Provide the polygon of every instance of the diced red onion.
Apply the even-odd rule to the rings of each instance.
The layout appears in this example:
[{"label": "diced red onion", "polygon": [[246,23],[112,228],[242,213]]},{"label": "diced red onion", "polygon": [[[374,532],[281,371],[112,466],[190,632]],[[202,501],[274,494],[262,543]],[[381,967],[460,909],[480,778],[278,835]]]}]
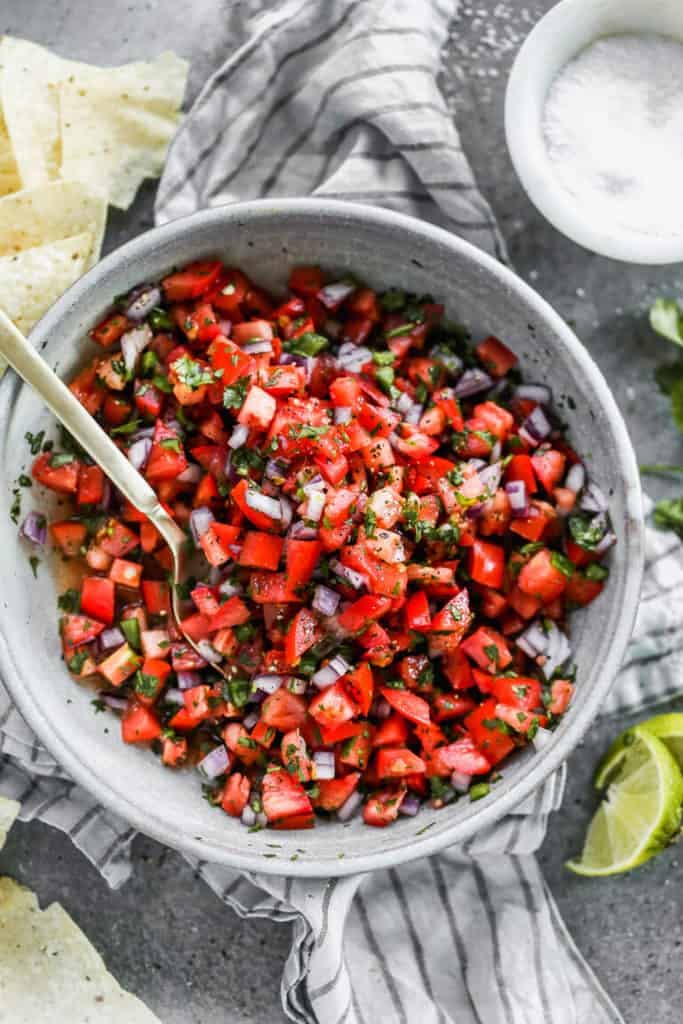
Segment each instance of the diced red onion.
[{"label": "diced red onion", "polygon": [[281,514],[281,522],[282,526],[285,530],[288,529],[292,521],[294,512],[294,507],[291,500],[282,494],[279,499]]},{"label": "diced red onion", "polygon": [[213,780],[229,771],[231,764],[232,758],[230,753],[225,746],[221,744],[206,755],[199,761],[197,766],[200,772],[209,780]]},{"label": "diced red onion", "polygon": [[583,494],[579,502],[579,506],[582,510],[591,512],[600,513],[605,512],[608,507],[608,502],[606,497],[600,487],[595,482],[589,482],[586,486]]},{"label": "diced red onion", "polygon": [[232,327],[232,321],[222,318],[218,320],[218,324],[220,332],[223,336],[227,338],[230,336]]},{"label": "diced red onion", "polygon": [[617,541],[616,535],[611,531],[607,531],[600,541],[598,543],[593,550],[598,555],[602,555],[614,545]]},{"label": "diced red onion", "polygon": [[223,656],[220,652],[216,650],[208,639],[201,639],[197,641],[196,646],[197,650],[206,661],[211,664],[218,664],[223,660]]},{"label": "diced red onion", "polygon": [[355,286],[345,281],[331,283],[323,287],[317,294],[318,299],[328,310],[334,310],[355,290]]},{"label": "diced red onion", "polygon": [[547,629],[547,646],[544,652],[545,659],[541,667],[546,679],[550,679],[554,672],[565,664],[571,655],[572,651],[567,636],[556,626],[555,622],[549,621]]},{"label": "diced red onion", "polygon": [[513,399],[532,401],[544,405],[550,405],[552,400],[552,394],[550,388],[545,385],[539,384],[524,384],[515,388],[513,394]]},{"label": "diced red onion", "polygon": [[404,415],[410,411],[414,404],[412,397],[406,392],[401,392],[395,403],[395,407],[397,411]]},{"label": "diced red onion", "polygon": [[501,440],[497,440],[494,445],[491,451],[489,458],[489,462],[493,464],[497,463],[501,458],[503,452],[503,448]]},{"label": "diced red onion", "polygon": [[338,353],[338,360],[339,364],[343,369],[355,372],[359,372],[363,365],[372,359],[372,353],[370,349],[363,346],[357,346],[351,342],[345,342],[340,347]]},{"label": "diced red onion", "polygon": [[454,387],[454,395],[458,398],[466,398],[484,391],[492,387],[494,382],[490,375],[478,368],[470,368],[465,371]]},{"label": "diced red onion", "polygon": [[144,468],[148,460],[152,446],[152,439],[144,437],[133,442],[127,451],[127,457],[135,469],[139,471]]},{"label": "diced red onion", "polygon": [[268,824],[268,819],[266,813],[262,811],[256,814],[256,824],[262,827],[266,827]]},{"label": "diced red onion", "polygon": [[237,423],[234,428],[228,441],[229,447],[234,450],[243,447],[248,439],[249,431],[247,426]]},{"label": "diced red onion", "polygon": [[483,459],[473,458],[468,460],[467,461],[467,465],[473,468],[478,471],[481,469],[486,467],[487,463]]},{"label": "diced red onion", "polygon": [[448,373],[453,377],[459,374],[463,368],[463,360],[448,348],[438,346],[430,352],[431,357],[444,365]]},{"label": "diced red onion", "polygon": [[146,427],[138,430],[131,436],[131,443],[135,442],[143,438],[153,438],[155,427]]},{"label": "diced red onion", "polygon": [[115,711],[125,712],[128,707],[128,701],[126,698],[108,694],[101,693],[98,698],[108,707],[112,710]]},{"label": "diced red onion", "polygon": [[342,328],[340,321],[334,318],[327,318],[322,326],[322,333],[326,336],[334,340],[338,339]]},{"label": "diced red onion", "polygon": [[302,489],[308,498],[312,493],[321,491],[326,493],[327,485],[320,474],[316,474],[312,479],[303,484]]},{"label": "diced red onion", "polygon": [[316,751],[313,755],[313,760],[315,767],[315,778],[321,780],[329,780],[335,778],[335,756],[333,751],[322,751]]},{"label": "diced red onion", "polygon": [[329,565],[333,572],[341,579],[352,587],[357,590],[367,586],[367,578],[359,572],[343,564],[339,560],[335,559],[330,561]]},{"label": "diced red onion", "polygon": [[220,594],[226,597],[230,597],[236,594],[240,593],[241,588],[229,579],[227,579],[219,584],[219,590]]},{"label": "diced red onion", "polygon": [[526,484],[523,480],[514,480],[505,484],[505,490],[510,502],[510,506],[513,518],[518,518],[527,517],[529,510],[528,498]]},{"label": "diced red onion", "polygon": [[103,484],[102,497],[97,507],[105,512],[110,508],[112,500],[112,486],[110,481],[106,476],[103,480]]},{"label": "diced red onion", "polygon": [[337,671],[340,676],[348,673],[351,669],[351,667],[345,659],[341,655],[337,654],[330,660],[329,664]]},{"label": "diced red onion", "polygon": [[421,801],[418,795],[413,793],[407,793],[404,797],[399,807],[399,813],[405,816],[414,817],[418,814],[421,806]]},{"label": "diced red onion", "polygon": [[128,374],[132,375],[135,370],[139,356],[146,347],[154,339],[149,325],[145,324],[124,333],[120,340],[122,354],[125,366]]},{"label": "diced red onion", "polygon": [[22,536],[37,545],[43,546],[46,541],[47,537],[47,525],[45,516],[35,510],[31,510],[28,514],[21,525],[20,532]]},{"label": "diced red onion", "polygon": [[273,350],[271,341],[266,339],[260,339],[248,342],[241,346],[242,351],[247,354],[253,355],[269,353],[272,353]]},{"label": "diced red onion", "polygon": [[184,699],[183,692],[180,688],[176,687],[174,688],[169,688],[164,694],[164,702],[179,706],[184,705]]},{"label": "diced red onion", "polygon": [[408,411],[403,415],[404,421],[412,425],[417,425],[419,422],[424,410],[423,406],[417,403],[413,403]]},{"label": "diced red onion", "polygon": [[345,673],[340,672],[329,663],[318,669],[311,678],[311,682],[319,689],[324,689],[334,684],[340,676]]},{"label": "diced red onion", "polygon": [[306,367],[307,365],[307,357],[293,353],[288,353],[283,351],[278,359],[278,365],[294,365]]},{"label": "diced red onion", "polygon": [[181,483],[194,484],[198,483],[202,476],[202,470],[200,466],[194,463],[190,463],[184,471],[176,477],[176,480]]},{"label": "diced red onion", "polygon": [[272,519],[280,521],[282,517],[282,513],[280,501],[265,494],[253,488],[248,488],[246,494],[246,503],[253,509],[262,513]]},{"label": "diced red onion", "polygon": [[453,788],[457,793],[462,794],[466,793],[469,789],[472,777],[464,773],[458,771],[454,771],[451,776],[451,784]]},{"label": "diced red onion", "polygon": [[296,695],[303,695],[306,691],[308,687],[308,683],[306,679],[291,676],[287,678],[286,689],[290,692]]},{"label": "diced red onion", "polygon": [[190,517],[190,528],[195,544],[199,544],[200,539],[207,531],[215,519],[211,509],[206,506],[203,506],[192,510]]},{"label": "diced red onion", "polygon": [[274,694],[283,684],[287,677],[280,674],[268,673],[255,676],[253,680],[253,686],[258,689],[268,694]]},{"label": "diced red onion", "polygon": [[260,716],[258,711],[254,710],[244,716],[242,723],[247,730],[251,731],[258,721]]},{"label": "diced red onion", "polygon": [[190,689],[201,684],[202,679],[199,673],[195,671],[183,670],[177,671],[177,679],[178,687],[182,690]]},{"label": "diced red onion", "polygon": [[548,645],[548,637],[542,626],[538,622],[534,622],[524,630],[524,632],[517,637],[515,643],[530,657],[535,658],[538,654],[545,653]]},{"label": "diced red onion", "polygon": [[552,731],[539,726],[536,731],[532,739],[532,742],[537,751],[540,751],[546,747],[552,739],[553,735]]},{"label": "diced red onion", "polygon": [[160,288],[154,285],[144,286],[142,290],[136,289],[134,296],[125,310],[125,316],[132,321],[137,322],[144,320],[152,311],[156,307],[160,305],[162,297]]},{"label": "diced red onion", "polygon": [[551,432],[552,428],[543,410],[540,406],[536,406],[523,422],[520,428],[520,435],[524,432],[523,436],[530,440],[532,444],[536,445],[547,437]]},{"label": "diced red onion", "polygon": [[301,520],[298,520],[291,525],[288,535],[293,539],[306,540],[314,539],[318,536],[317,529],[308,525]]},{"label": "diced red onion", "polygon": [[363,800],[362,794],[355,790],[347,799],[337,812],[337,819],[342,822],[350,820],[362,804]]},{"label": "diced red onion", "polygon": [[261,482],[261,489],[263,493],[271,497],[278,498],[280,497],[280,486],[267,479],[263,479]]},{"label": "diced red onion", "polygon": [[264,476],[277,485],[284,483],[286,477],[288,466],[287,460],[279,459],[269,459],[265,467]]},{"label": "diced red onion", "polygon": [[338,406],[334,410],[334,423],[337,425],[342,425],[349,422],[353,415],[353,410],[349,407]]},{"label": "diced red onion", "polygon": [[103,652],[111,650],[114,648],[122,646],[126,641],[122,631],[117,627],[111,627],[102,631],[98,638],[100,649]]},{"label": "diced red onion", "polygon": [[392,709],[388,702],[383,697],[376,701],[375,712],[375,716],[380,719],[385,719],[390,716]]},{"label": "diced red onion", "polygon": [[585,483],[586,475],[585,467],[580,463],[574,463],[570,468],[565,477],[564,486],[576,494],[582,489]]},{"label": "diced red onion", "polygon": [[256,814],[250,804],[247,804],[242,811],[241,822],[245,827],[253,827],[256,822]]},{"label": "diced red onion", "polygon": [[308,496],[306,510],[306,518],[315,522],[319,522],[322,517],[323,511],[325,506],[326,496],[325,492],[321,491],[314,491]]},{"label": "diced red onion", "polygon": [[495,493],[499,486],[502,478],[503,468],[502,464],[500,462],[487,466],[478,473],[480,483],[483,483],[488,493],[491,495]]},{"label": "diced red onion", "polygon": [[316,586],[312,602],[312,607],[317,611],[324,616],[334,615],[339,604],[340,599],[340,595],[335,591],[321,584]]}]

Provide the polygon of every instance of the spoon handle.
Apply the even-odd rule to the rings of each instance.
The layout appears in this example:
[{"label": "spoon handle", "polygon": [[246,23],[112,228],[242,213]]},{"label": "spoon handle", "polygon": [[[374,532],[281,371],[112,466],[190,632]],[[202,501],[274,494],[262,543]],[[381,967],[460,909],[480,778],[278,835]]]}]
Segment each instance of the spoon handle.
[{"label": "spoon handle", "polygon": [[185,541],[185,535],[160,504],[157,496],[150,486],[60,379],[50,368],[2,310],[0,310],[0,353],[26,383],[31,386],[57,418],[103,470],[110,480],[136,508],[147,516],[175,551]]}]

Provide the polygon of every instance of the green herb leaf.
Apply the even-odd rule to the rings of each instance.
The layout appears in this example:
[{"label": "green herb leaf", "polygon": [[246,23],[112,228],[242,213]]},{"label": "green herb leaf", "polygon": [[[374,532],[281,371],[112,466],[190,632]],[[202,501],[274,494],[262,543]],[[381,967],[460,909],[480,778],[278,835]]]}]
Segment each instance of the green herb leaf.
[{"label": "green herb leaf", "polygon": [[658,298],[650,308],[649,317],[650,325],[657,333],[678,345],[683,346],[683,313],[675,300]]},{"label": "green herb leaf", "polygon": [[80,605],[80,592],[73,588],[69,588],[58,597],[57,605],[59,609],[67,613],[73,613],[78,612]]},{"label": "green herb leaf", "polygon": [[45,433],[44,429],[35,435],[30,432],[26,432],[25,438],[30,447],[31,454],[36,455],[40,450],[43,443]]},{"label": "green herb leaf", "polygon": [[656,525],[661,529],[670,529],[677,533],[679,536],[683,537],[683,497],[673,499],[662,499],[655,505],[653,518]]},{"label": "green herb leaf", "polygon": [[161,447],[179,454],[181,453],[181,443],[179,438],[175,437],[176,438],[163,438],[159,443]]},{"label": "green herb leaf", "polygon": [[383,309],[388,312],[396,312],[401,310],[406,304],[406,295],[404,291],[397,289],[388,289],[380,298]]},{"label": "green herb leaf", "polygon": [[147,322],[153,331],[160,331],[172,329],[173,324],[167,312],[163,309],[159,307],[155,307],[150,313],[147,318]]},{"label": "green herb leaf", "polygon": [[136,417],[110,430],[110,434],[114,436],[121,435],[127,435],[132,434],[140,427],[141,423],[140,418]]},{"label": "green herb leaf", "polygon": [[579,514],[575,514],[569,518],[568,523],[570,533],[572,538],[577,545],[590,550],[596,547],[604,535],[604,524],[599,517],[592,518]]},{"label": "green herb leaf", "polygon": [[240,378],[232,385],[225,387],[223,394],[223,404],[225,408],[240,408],[243,403],[250,385],[250,379],[247,375]]},{"label": "green herb leaf", "polygon": [[312,332],[306,332],[298,337],[283,342],[283,347],[286,352],[303,356],[315,356],[330,345],[327,338],[319,334]]},{"label": "green herb leaf", "polygon": [[568,578],[571,578],[575,571],[575,566],[565,555],[557,551],[551,551],[551,564],[564,575]]},{"label": "green herb leaf", "polygon": [[197,390],[199,387],[213,383],[214,379],[213,372],[185,354],[173,362],[172,368],[181,383],[192,390]]}]

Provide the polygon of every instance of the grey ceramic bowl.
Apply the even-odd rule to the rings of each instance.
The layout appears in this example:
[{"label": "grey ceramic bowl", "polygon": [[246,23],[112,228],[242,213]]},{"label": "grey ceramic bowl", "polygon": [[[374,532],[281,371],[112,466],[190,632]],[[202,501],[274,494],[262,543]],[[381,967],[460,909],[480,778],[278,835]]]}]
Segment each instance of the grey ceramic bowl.
[{"label": "grey ceramic bowl", "polygon": [[[292,264],[319,263],[334,273],[354,271],[378,289],[398,284],[420,293],[431,292],[447,305],[447,315],[471,325],[475,337],[490,333],[500,336],[519,354],[527,380],[549,382],[579,452],[589,453],[590,472],[610,497],[610,507],[619,543],[612,555],[610,585],[594,604],[574,617],[572,633],[578,668],[578,687],[574,703],[549,744],[538,754],[529,749],[515,755],[488,797],[473,804],[464,799],[442,811],[423,810],[417,819],[403,818],[386,830],[367,828],[357,819],[348,824],[321,823],[309,831],[252,833],[203,801],[197,774],[165,770],[152,752],[121,744],[117,720],[107,714],[94,715],[90,690],[73,682],[61,662],[56,633],[56,595],[65,585],[43,565],[34,581],[25,548],[6,512],[0,519],[0,549],[3,553],[0,599],[0,672],[28,723],[70,775],[143,833],[198,857],[244,869],[299,876],[343,875],[396,864],[466,840],[514,808],[565,760],[596,716],[623,656],[636,610],[642,570],[642,513],[638,472],[625,426],[602,375],[566,324],[533,290],[497,262],[449,233],[393,213],[345,203],[315,200],[269,200],[211,210],[148,232],[107,257],[63,296],[34,329],[32,339],[51,366],[67,378],[83,360],[86,333],[109,306],[112,297],[200,256],[218,255],[275,291],[281,290]],[[45,428],[52,436],[55,426],[32,392],[9,373],[0,387],[3,486],[7,501],[16,478],[31,463],[24,432]],[[24,494],[24,509],[39,498],[36,488]],[[277,851],[267,845],[275,839],[281,844]]]}]

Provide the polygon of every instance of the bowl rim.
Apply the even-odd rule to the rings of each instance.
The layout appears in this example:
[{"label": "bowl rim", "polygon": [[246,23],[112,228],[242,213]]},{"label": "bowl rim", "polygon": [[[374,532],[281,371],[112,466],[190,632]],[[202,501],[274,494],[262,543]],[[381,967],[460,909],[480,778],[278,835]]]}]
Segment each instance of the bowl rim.
[{"label": "bowl rim", "polygon": [[[557,230],[576,243],[597,254],[625,262],[652,265],[670,264],[683,260],[683,235],[676,237],[650,235],[607,223],[595,225],[581,214],[581,203],[567,191],[553,172],[544,144],[537,111],[540,89],[539,78],[547,69],[554,38],[567,27],[585,23],[585,37],[570,57],[555,68],[551,81],[580,51],[605,34],[591,29],[591,20],[605,13],[623,18],[623,32],[635,31],[635,26],[630,23],[628,5],[621,0],[602,0],[599,6],[593,0],[561,0],[539,20],[525,39],[516,56],[509,75],[504,102],[504,122],[507,147],[516,173],[528,197],[540,212]],[[683,41],[683,16],[680,35]]]},{"label": "bowl rim", "polygon": [[70,746],[55,736],[38,700],[24,687],[5,635],[0,628],[0,674],[20,712],[57,761],[73,779],[139,831],[168,846],[206,861],[260,873],[294,877],[334,877],[361,873],[400,864],[466,841],[486,827],[494,824],[531,794],[564,762],[593,721],[613,681],[629,639],[638,604],[643,567],[643,539],[642,494],[635,456],[622,416],[601,372],[576,336],[553,308],[514,272],[477,247],[443,229],[394,211],[336,200],[295,198],[255,200],[202,211],[149,230],[113,251],[62,295],[32,330],[31,339],[39,350],[59,325],[61,317],[69,311],[122,261],[134,262],[161,243],[167,245],[204,225],[224,224],[274,213],[308,215],[324,222],[325,217],[343,218],[351,225],[357,218],[385,230],[403,229],[459,253],[498,279],[502,287],[518,294],[561,339],[592,384],[615,437],[615,455],[624,482],[625,518],[629,528],[623,542],[628,561],[623,589],[621,610],[597,685],[587,693],[565,725],[542,750],[537,750],[525,774],[497,796],[477,804],[470,817],[433,835],[412,836],[402,847],[355,856],[352,861],[308,859],[304,862],[275,863],[250,853],[234,853],[209,840],[179,833],[164,816],[143,814],[128,794],[114,789],[111,783],[79,759],[76,742]]}]

